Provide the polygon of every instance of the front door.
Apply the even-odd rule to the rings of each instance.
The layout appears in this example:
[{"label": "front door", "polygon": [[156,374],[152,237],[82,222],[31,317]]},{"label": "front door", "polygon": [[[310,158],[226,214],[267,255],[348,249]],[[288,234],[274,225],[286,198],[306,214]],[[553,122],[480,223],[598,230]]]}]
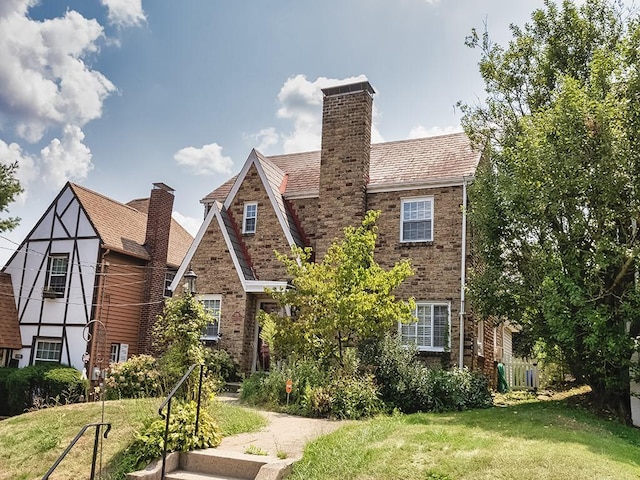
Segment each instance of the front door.
[{"label": "front door", "polygon": [[252,366],[252,372],[259,371],[268,371],[270,364],[270,356],[269,345],[260,338],[261,328],[257,319],[257,315],[261,311],[268,313],[278,312],[280,308],[278,304],[272,300],[257,300],[256,317],[256,324],[254,338],[255,351],[253,353],[254,360]]}]

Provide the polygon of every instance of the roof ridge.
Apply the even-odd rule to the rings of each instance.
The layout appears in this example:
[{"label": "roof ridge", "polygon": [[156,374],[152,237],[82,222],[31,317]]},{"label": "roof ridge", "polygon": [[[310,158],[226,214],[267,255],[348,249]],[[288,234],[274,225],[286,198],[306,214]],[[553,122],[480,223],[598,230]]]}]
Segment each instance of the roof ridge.
[{"label": "roof ridge", "polygon": [[467,134],[463,131],[461,132],[456,132],[444,134],[428,136],[424,136],[407,139],[394,140],[390,141],[376,143],[372,143],[370,147],[385,145],[403,143],[407,143],[421,140],[440,139],[447,137],[465,135]]},{"label": "roof ridge", "polygon": [[126,208],[146,216],[146,214],[124,203],[118,201],[101,193],[95,191],[81,185],[75,183],[69,182],[70,186],[73,188],[78,188],[88,193],[102,198],[118,205]]}]

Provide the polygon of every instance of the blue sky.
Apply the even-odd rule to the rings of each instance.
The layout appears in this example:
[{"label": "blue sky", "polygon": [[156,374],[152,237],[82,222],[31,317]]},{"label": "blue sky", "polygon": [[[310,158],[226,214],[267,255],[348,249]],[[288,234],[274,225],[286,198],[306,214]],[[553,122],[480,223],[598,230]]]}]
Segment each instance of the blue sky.
[{"label": "blue sky", "polygon": [[504,45],[509,40],[509,23],[523,24],[543,0],[326,0],[319,2],[292,0],[0,0],[0,162],[18,161],[25,193],[2,214],[22,217],[20,228],[0,236],[0,264],[4,263],[34,225],[68,179],[122,202],[148,195],[153,182],[163,182],[176,189],[175,216],[193,232],[202,220],[201,198],[238,171],[254,146],[267,155],[320,148],[320,87],[364,76],[375,88],[374,140],[389,141],[459,130],[460,112],[453,107],[458,100],[473,104],[483,97],[483,85],[477,69],[479,53],[465,47],[464,40],[473,26],[482,30],[486,21],[492,39]]}]

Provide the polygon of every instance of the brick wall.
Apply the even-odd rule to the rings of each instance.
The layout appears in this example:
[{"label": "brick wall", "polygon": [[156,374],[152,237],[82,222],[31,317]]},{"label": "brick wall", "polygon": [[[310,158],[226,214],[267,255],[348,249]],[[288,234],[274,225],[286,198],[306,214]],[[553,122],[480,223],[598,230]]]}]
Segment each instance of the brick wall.
[{"label": "brick wall", "polygon": [[358,90],[345,91],[339,87],[324,89],[322,138],[318,213],[316,240],[316,259],[321,259],[328,247],[336,237],[341,236],[343,228],[348,225],[356,225],[360,223],[367,208],[366,187],[368,181],[370,158],[372,99],[373,90],[367,81],[357,86]]},{"label": "brick wall", "polygon": [[170,228],[174,197],[172,188],[157,182],[151,192],[147,221],[145,246],[151,258],[146,269],[143,303],[140,320],[140,326],[138,344],[140,353],[153,353],[151,333],[156,317],[162,313],[165,275],[166,271]]},{"label": "brick wall", "polygon": [[248,296],[244,291],[235,269],[228,249],[217,221],[215,219],[209,226],[191,261],[191,267],[197,275],[196,294],[216,294],[221,295],[221,307],[220,330],[222,336],[219,346],[227,351],[235,360],[240,362],[245,372],[252,357],[247,352],[248,347],[245,340],[245,334],[248,311]]},{"label": "brick wall", "polygon": [[[229,210],[237,224],[242,239],[250,255],[257,278],[263,280],[282,280],[286,273],[284,268],[280,262],[275,259],[274,250],[286,254],[290,253],[290,248],[255,166],[252,166],[247,173],[246,177],[235,196]],[[249,202],[258,202],[255,234],[241,234],[244,210],[244,205]]]}]

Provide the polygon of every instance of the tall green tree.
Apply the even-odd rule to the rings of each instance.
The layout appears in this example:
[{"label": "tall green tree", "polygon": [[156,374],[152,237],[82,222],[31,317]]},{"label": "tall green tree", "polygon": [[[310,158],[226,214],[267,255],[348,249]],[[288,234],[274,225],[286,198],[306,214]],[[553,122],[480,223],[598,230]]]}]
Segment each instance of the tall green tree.
[{"label": "tall green tree", "polygon": [[640,23],[637,17],[609,0],[587,0],[580,7],[568,0],[559,5],[547,0],[524,27],[512,26],[512,39],[506,47],[492,44],[486,31],[482,36],[474,30],[466,43],[481,52],[480,71],[486,85],[486,100],[480,105],[464,107],[464,128],[486,153],[472,190],[472,220],[476,234],[476,263],[469,287],[474,304],[484,315],[507,318],[520,324],[527,339],[543,341],[549,349],[559,349],[576,378],[589,384],[601,406],[615,410],[623,421],[630,421],[629,372],[635,337],[640,334],[640,298],[637,282],[639,250],[638,229],[640,214]]},{"label": "tall green tree", "polygon": [[[9,206],[14,200],[17,195],[23,192],[23,190],[19,182],[16,178],[16,174],[18,167],[17,162],[9,164],[4,164],[0,163],[0,212],[7,212]],[[13,217],[0,219],[0,232],[8,231],[14,229],[18,224],[20,219]]]},{"label": "tall green tree", "polygon": [[352,346],[365,339],[378,338],[394,328],[398,322],[414,322],[415,301],[406,301],[396,298],[393,292],[413,271],[408,261],[399,262],[386,271],[373,259],[377,233],[376,221],[381,212],[369,211],[359,227],[348,227],[344,229],[344,239],[331,245],[320,263],[310,262],[311,250],[293,246],[291,256],[276,253],[277,257],[285,266],[291,279],[291,289],[271,291],[272,295],[289,314],[261,314],[263,337],[281,358],[294,354],[316,358],[320,361],[342,361],[345,347]]}]

